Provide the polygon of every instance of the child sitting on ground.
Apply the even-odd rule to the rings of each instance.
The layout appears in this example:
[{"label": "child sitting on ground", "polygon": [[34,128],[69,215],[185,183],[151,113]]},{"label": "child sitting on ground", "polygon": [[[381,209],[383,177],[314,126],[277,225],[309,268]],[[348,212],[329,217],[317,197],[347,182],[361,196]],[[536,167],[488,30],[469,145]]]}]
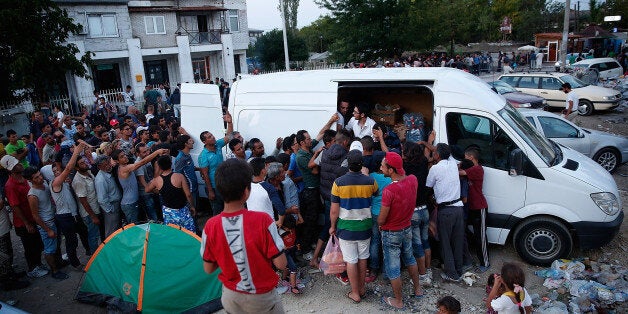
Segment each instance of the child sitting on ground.
[{"label": "child sitting on ground", "polygon": [[294,294],[301,294],[302,292],[297,283],[296,277],[298,268],[295,262],[296,240],[296,232],[294,228],[288,228],[284,226],[278,230],[281,237],[284,243],[285,249],[285,253],[287,260],[287,267],[283,270],[282,278],[290,284],[290,291]]},{"label": "child sitting on ground", "polygon": [[438,312],[436,313],[443,314],[453,314],[460,313],[461,311],[461,306],[459,301],[453,297],[451,296],[446,296],[444,297],[443,297],[437,301]]},{"label": "child sitting on ground", "polygon": [[505,263],[501,270],[501,274],[495,274],[493,286],[486,301],[487,308],[491,308],[498,313],[503,314],[521,314],[532,313],[532,303],[531,298],[527,291],[524,287],[525,283],[525,275],[522,269],[518,266],[512,263]]}]

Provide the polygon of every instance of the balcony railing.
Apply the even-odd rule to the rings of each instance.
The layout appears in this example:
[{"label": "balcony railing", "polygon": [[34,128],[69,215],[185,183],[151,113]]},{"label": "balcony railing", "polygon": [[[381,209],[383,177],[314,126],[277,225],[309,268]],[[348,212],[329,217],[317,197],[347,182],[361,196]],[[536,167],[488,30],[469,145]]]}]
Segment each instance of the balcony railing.
[{"label": "balcony railing", "polygon": [[211,44],[221,44],[221,30],[211,30],[208,32],[202,32],[186,31],[187,35],[188,35],[190,44],[194,45]]}]

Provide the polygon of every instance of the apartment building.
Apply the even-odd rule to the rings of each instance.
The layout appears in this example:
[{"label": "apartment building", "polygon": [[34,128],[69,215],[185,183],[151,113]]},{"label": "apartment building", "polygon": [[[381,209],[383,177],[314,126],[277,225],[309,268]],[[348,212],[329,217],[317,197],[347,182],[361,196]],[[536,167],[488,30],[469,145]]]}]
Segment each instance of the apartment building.
[{"label": "apartment building", "polygon": [[246,72],[246,51],[249,41],[245,0],[162,0],[140,1],[116,0],[55,0],[59,6],[67,11],[70,17],[83,26],[81,34],[72,35],[68,41],[77,45],[80,50],[79,56],[88,51],[92,53],[93,65],[88,69],[91,79],[68,77],[67,84],[70,95],[83,95],[94,90],[119,89],[131,85],[136,95],[141,95],[147,84],[153,85],[168,82],[172,85],[181,82],[199,82],[217,77],[230,81],[239,73]]}]

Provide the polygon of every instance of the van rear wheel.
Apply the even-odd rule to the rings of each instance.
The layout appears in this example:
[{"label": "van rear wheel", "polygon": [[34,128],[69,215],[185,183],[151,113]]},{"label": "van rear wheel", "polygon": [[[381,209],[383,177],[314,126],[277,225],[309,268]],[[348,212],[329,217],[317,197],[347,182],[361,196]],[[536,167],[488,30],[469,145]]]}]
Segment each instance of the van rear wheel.
[{"label": "van rear wheel", "polygon": [[525,221],[516,228],[513,238],[513,244],[520,257],[530,264],[542,266],[546,266],[552,263],[556,259],[566,257],[570,254],[573,246],[573,242],[570,234],[567,228],[559,221],[550,217],[535,217]]}]

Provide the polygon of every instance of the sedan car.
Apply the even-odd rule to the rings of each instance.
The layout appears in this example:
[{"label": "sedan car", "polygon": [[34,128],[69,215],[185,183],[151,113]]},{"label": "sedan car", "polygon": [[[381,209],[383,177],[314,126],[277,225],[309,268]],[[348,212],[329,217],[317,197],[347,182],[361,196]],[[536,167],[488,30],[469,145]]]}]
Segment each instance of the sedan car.
[{"label": "sedan car", "polygon": [[493,88],[501,95],[512,105],[517,108],[524,108],[543,109],[547,105],[547,101],[544,98],[533,95],[520,92],[510,85],[502,81],[497,80],[489,83],[489,85]]},{"label": "sedan car", "polygon": [[552,140],[567,147],[571,148],[591,158],[611,173],[628,160],[628,139],[625,137],[590,129],[581,128],[569,121],[553,113],[544,111],[525,109],[519,109],[520,113],[537,129],[539,133]]},{"label": "sedan car", "polygon": [[582,115],[590,115],[596,110],[608,110],[617,107],[623,95],[618,91],[613,89],[589,85],[568,74],[560,73],[544,73],[540,72],[528,73],[522,73],[518,72],[500,76],[499,80],[507,83],[522,92],[539,96],[547,100],[548,106],[561,108],[565,107],[566,94],[561,89],[562,83],[569,83],[579,97],[579,105],[578,112]]}]

